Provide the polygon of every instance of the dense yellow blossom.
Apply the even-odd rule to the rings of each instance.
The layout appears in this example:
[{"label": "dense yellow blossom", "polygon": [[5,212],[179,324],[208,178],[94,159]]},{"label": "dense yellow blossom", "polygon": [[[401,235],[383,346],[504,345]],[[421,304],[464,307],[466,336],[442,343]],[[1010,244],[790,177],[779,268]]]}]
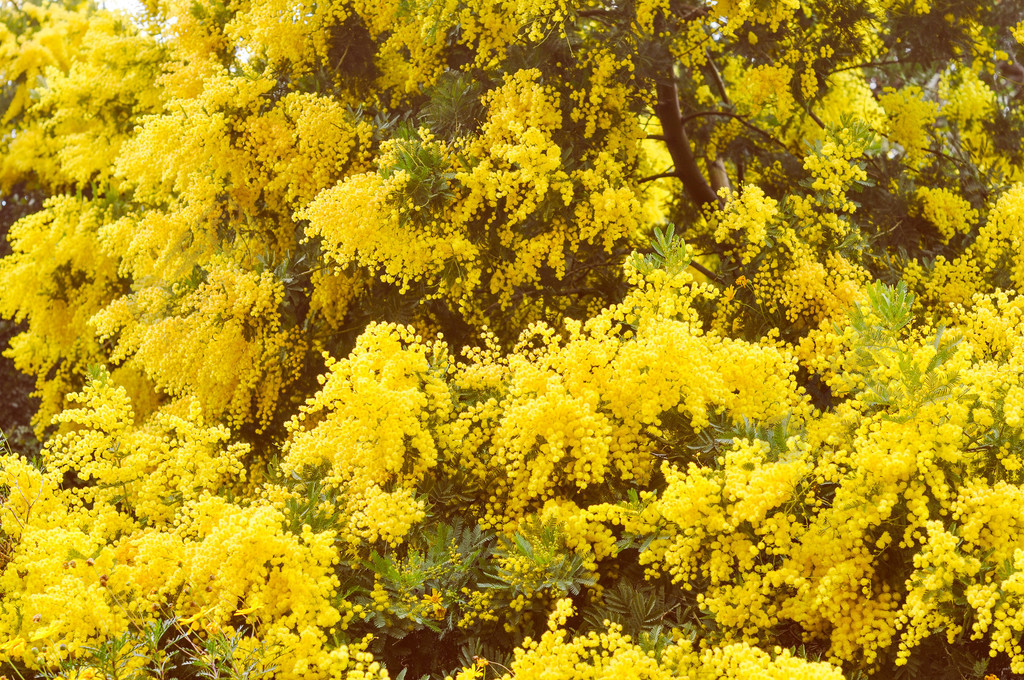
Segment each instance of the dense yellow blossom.
[{"label": "dense yellow blossom", "polygon": [[939,674],[998,677],[1024,673],[1024,327],[1022,30],[1011,3],[872,0],[868,2],[465,0],[147,0],[134,18],[71,1],[5,3],[0,12],[0,225],[11,247],[0,257],[0,315],[19,325],[4,354],[36,381],[38,448],[0,451],[0,677],[173,677],[547,679],[568,678],[819,678]]},{"label": "dense yellow blossom", "polygon": [[1019,255],[1020,250],[1019,226],[1024,215],[1024,184],[1018,183],[1010,187],[998,200],[992,208],[986,223],[981,227],[976,245],[976,249],[985,269],[990,272],[998,268],[1006,270],[1015,288],[1024,285],[1024,265]]},{"label": "dense yellow blossom", "polygon": [[32,5],[24,8],[25,19],[29,26],[20,34],[14,33],[6,26],[2,29],[3,47],[0,56],[5,81],[17,83],[12,99],[6,106],[3,120],[5,124],[23,112],[30,104],[31,91],[39,78],[49,66],[65,71],[70,67],[74,50],[89,26],[88,20],[81,14],[59,5]]},{"label": "dense yellow blossom", "polygon": [[888,91],[880,98],[880,103],[886,112],[887,118],[886,133],[891,141],[900,147],[907,157],[912,168],[924,163],[924,155],[930,147],[929,129],[936,119],[939,109],[938,103],[924,99],[924,93],[918,88],[913,86],[905,89]]},{"label": "dense yellow blossom", "polygon": [[396,545],[424,515],[423,503],[413,496],[418,482],[437,464],[438,450],[430,427],[447,418],[452,406],[443,378],[446,368],[443,342],[429,347],[418,341],[408,328],[383,325],[369,328],[351,355],[342,361],[329,360],[327,375],[320,378],[324,387],[300,409],[300,414],[288,424],[293,434],[286,450],[284,471],[300,473],[326,465],[325,484],[337,488],[344,498],[338,525],[343,539],[353,544],[383,540]]},{"label": "dense yellow blossom", "polygon": [[[296,336],[279,328],[278,308],[283,294],[280,284],[268,273],[245,272],[219,261],[199,280],[167,290],[159,287],[147,288],[116,300],[91,320],[102,338],[118,337],[112,359],[116,362],[128,361],[137,366],[158,386],[172,396],[194,396],[213,419],[224,417],[228,423],[238,424],[251,413],[264,424],[275,407],[281,391],[293,378],[297,366],[281,359],[281,354],[296,342]],[[234,364],[241,360],[244,369]]]},{"label": "dense yellow blossom", "polygon": [[978,219],[978,214],[967,201],[946,189],[921,187],[916,193],[917,198],[921,201],[922,214],[937,227],[943,240],[947,241],[957,235],[969,233]]},{"label": "dense yellow blossom", "polygon": [[[570,638],[559,626],[573,610],[568,600],[560,600],[549,620],[549,629],[536,640],[527,639],[521,648],[515,649],[515,656],[502,679],[534,680],[539,678],[604,679],[627,677],[661,680],[672,678],[750,680],[761,678],[837,679],[842,677],[840,670],[825,663],[813,663],[791,656],[788,650],[777,650],[775,656],[741,643],[697,652],[685,641],[673,644],[659,654],[645,650],[614,624],[607,626],[608,630]],[[461,669],[455,680],[471,680],[483,677],[479,665]]]},{"label": "dense yellow blossom", "polygon": [[[51,417],[62,408],[65,393],[71,391],[87,365],[101,361],[100,342],[88,324],[89,318],[111,300],[124,286],[118,275],[116,258],[107,255],[100,246],[98,232],[104,217],[103,209],[85,200],[62,195],[48,200],[44,209],[19,222],[10,234],[15,254],[4,259],[0,269],[0,282],[5,292],[0,308],[4,314],[29,323],[26,331],[15,338],[5,353],[24,371],[37,375],[37,388],[43,401],[35,424],[41,431]],[[30,254],[34,250],[47,252],[46,267],[39,267]]]}]

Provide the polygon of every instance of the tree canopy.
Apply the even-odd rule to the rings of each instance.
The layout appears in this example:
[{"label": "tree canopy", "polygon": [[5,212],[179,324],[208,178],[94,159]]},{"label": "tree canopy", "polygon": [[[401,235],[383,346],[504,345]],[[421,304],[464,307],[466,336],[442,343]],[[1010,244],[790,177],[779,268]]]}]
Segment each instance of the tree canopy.
[{"label": "tree canopy", "polygon": [[61,678],[674,678],[1007,677],[1024,669],[1024,272],[1024,4],[1019,0],[374,0],[148,0],[135,18],[84,2],[17,0],[0,7],[0,224],[11,245],[0,261],[0,315],[21,325],[4,354],[36,381],[38,456],[8,449],[0,459],[0,673]]}]

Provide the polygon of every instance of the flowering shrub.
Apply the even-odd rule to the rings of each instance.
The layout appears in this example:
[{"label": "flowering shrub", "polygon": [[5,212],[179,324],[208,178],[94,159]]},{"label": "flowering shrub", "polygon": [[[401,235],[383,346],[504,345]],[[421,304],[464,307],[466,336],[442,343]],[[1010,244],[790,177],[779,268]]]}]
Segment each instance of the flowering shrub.
[{"label": "flowering shrub", "polygon": [[0,450],[0,678],[427,678],[431,679],[1009,677],[1024,673],[1024,317],[1023,25],[1013,2],[574,2],[548,0],[431,2],[148,0],[135,18],[85,3],[31,1],[0,8],[0,315],[21,326],[3,353],[36,382],[38,452]]}]

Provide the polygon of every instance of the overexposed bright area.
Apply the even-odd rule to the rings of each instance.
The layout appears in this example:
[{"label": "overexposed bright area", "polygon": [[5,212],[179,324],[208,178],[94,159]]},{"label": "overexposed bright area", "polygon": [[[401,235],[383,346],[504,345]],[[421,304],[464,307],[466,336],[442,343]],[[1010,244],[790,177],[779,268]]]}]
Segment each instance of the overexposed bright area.
[{"label": "overexposed bright area", "polygon": [[121,10],[133,15],[140,13],[143,9],[142,3],[137,0],[99,0],[99,5],[109,10]]}]

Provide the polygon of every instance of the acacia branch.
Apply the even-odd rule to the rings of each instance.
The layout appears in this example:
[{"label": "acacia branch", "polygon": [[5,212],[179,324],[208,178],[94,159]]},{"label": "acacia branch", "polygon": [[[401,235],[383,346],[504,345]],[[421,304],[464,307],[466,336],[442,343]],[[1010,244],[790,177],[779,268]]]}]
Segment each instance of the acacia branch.
[{"label": "acacia branch", "polygon": [[615,10],[603,9],[592,9],[588,10],[581,10],[577,12],[577,16],[582,19],[595,19],[599,21],[607,23],[616,19],[619,12]]},{"label": "acacia branch", "polygon": [[823,130],[827,130],[827,126],[821,118],[816,114],[812,110],[809,103],[805,103],[804,107],[806,112],[811,119],[816,123],[819,128]]},{"label": "acacia branch", "polygon": [[560,297],[590,295],[603,295],[600,289],[592,287],[577,287],[558,290],[542,289],[526,289],[521,291],[522,296],[547,296]]},{"label": "acacia branch", "polygon": [[643,179],[638,180],[638,184],[642,184],[661,179],[668,178],[678,178],[678,174],[673,170],[641,178]]},{"label": "acacia branch", "polygon": [[727,104],[732,104],[727,93],[724,81],[719,70],[714,62],[709,48],[705,48],[705,53],[707,57],[707,64],[711,73],[713,81],[715,84],[721,99]]},{"label": "acacia branch", "polygon": [[691,260],[688,265],[693,268],[708,278],[712,280],[719,280],[719,278],[716,274],[700,264],[695,261]]},{"label": "acacia branch", "polygon": [[826,78],[834,74],[847,71],[860,69],[903,64],[908,63],[898,59],[886,60],[860,62],[850,65],[838,67],[825,74]]},{"label": "acacia branch", "polygon": [[707,204],[720,205],[718,197],[702,174],[692,151],[689,140],[683,127],[677,87],[670,73],[668,82],[658,83],[656,87],[657,100],[655,112],[661,123],[664,138],[676,169],[675,174],[682,182],[689,196],[700,206]]},{"label": "acacia branch", "polygon": [[[713,191],[720,196],[722,188],[731,193],[731,186],[722,156],[718,155],[713,161],[708,164],[708,175]],[[731,106],[731,102],[726,89],[724,81],[714,61],[709,48],[705,48],[707,63],[723,103]]]},{"label": "acacia branch", "polygon": [[824,74],[825,78],[837,73],[853,70],[868,68],[876,68],[901,65],[906,66],[924,66],[943,61],[946,61],[942,58],[924,59],[900,59],[887,59],[872,61],[861,62],[835,68]]},{"label": "acacia branch", "polygon": [[783,149],[788,153],[792,153],[785,143],[768,132],[751,123],[743,116],[735,113],[723,111],[702,111],[692,113],[682,117],[681,124],[683,125],[695,119],[703,117],[724,117],[737,120],[745,127],[754,132],[762,136],[769,141],[777,145]]}]

